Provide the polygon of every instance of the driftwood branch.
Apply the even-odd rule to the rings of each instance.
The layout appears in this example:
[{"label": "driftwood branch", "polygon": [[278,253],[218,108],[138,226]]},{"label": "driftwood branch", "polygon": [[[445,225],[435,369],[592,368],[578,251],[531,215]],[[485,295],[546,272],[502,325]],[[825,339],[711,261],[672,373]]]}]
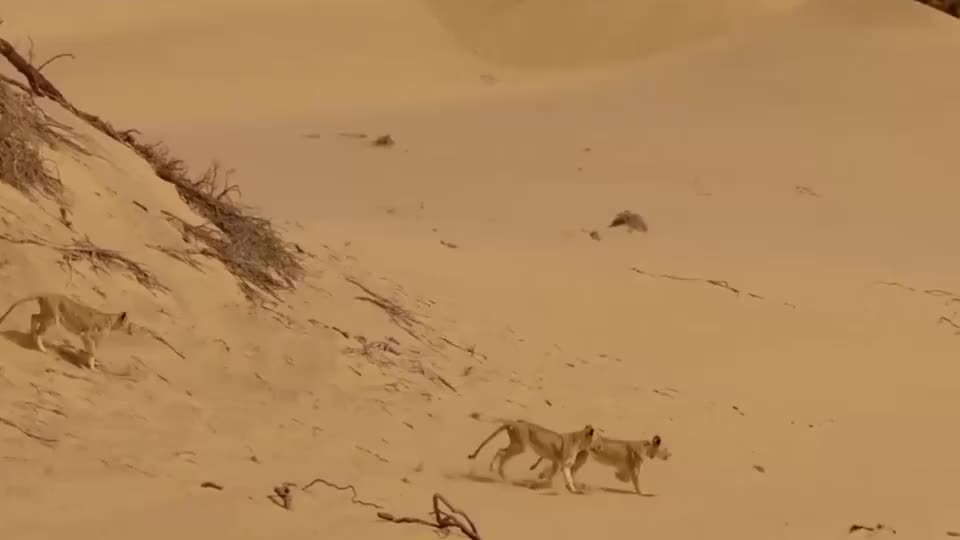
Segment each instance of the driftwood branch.
[{"label": "driftwood branch", "polygon": [[414,517],[398,517],[386,512],[378,512],[377,516],[381,519],[395,523],[412,523],[424,525],[439,530],[445,531],[452,527],[459,529],[463,534],[472,540],[482,540],[476,526],[469,516],[462,510],[455,508],[442,494],[436,493],[432,497],[433,505],[433,513],[434,522]]},{"label": "driftwood branch", "polygon": [[66,103],[66,100],[60,91],[36,68],[25,58],[20,54],[10,42],[0,37],[0,55],[4,56],[17,71],[19,71],[27,80],[32,93],[37,96],[43,97],[47,97],[56,101]]},{"label": "driftwood branch", "polygon": [[[351,502],[357,504],[380,509],[384,508],[376,503],[365,501],[359,498],[356,488],[350,484],[343,486],[338,485],[322,478],[316,478],[303,485],[300,491],[307,491],[316,484],[321,484],[330,487],[339,491],[345,491],[349,490],[352,494]],[[294,503],[294,493],[292,489],[298,486],[293,482],[284,482],[273,488],[274,493],[281,501],[279,505],[288,510],[292,510]]]}]

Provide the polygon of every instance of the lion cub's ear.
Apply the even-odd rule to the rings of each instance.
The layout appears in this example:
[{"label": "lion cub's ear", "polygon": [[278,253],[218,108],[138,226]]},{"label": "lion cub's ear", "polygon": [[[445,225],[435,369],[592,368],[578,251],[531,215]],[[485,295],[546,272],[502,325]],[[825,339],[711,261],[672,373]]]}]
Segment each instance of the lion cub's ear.
[{"label": "lion cub's ear", "polygon": [[121,322],[125,322],[127,321],[127,317],[128,315],[126,311],[124,311],[120,313],[119,320]]},{"label": "lion cub's ear", "polygon": [[652,445],[656,447],[659,447],[662,441],[661,442],[661,438],[659,435],[655,435],[652,439]]}]

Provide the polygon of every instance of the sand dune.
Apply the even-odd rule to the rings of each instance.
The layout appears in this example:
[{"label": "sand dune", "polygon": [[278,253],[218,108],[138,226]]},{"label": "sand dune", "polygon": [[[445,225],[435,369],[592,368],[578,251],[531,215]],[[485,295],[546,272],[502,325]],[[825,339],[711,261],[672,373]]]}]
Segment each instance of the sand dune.
[{"label": "sand dune", "polygon": [[[199,270],[148,246],[188,247],[164,212],[198,225],[202,220],[132,152],[50,103],[47,112],[87,136],[94,157],[49,151],[70,198],[73,231],[59,224],[57,204],[33,202],[0,184],[0,234],[65,244],[84,235],[143,264],[168,291],[150,291],[118,268],[95,271],[83,259],[66,266],[55,249],[0,241],[4,303],[41,289],[64,291],[104,310],[124,309],[174,343],[187,359],[142,336],[112,336],[101,348],[102,374],[75,367],[69,347],[43,355],[30,346],[26,306],[0,327],[0,417],[54,443],[46,444],[0,424],[0,537],[7,538],[354,538],[426,538],[424,526],[387,524],[345,492],[319,485],[300,495],[292,513],[266,499],[274,485],[322,477],[397,515],[426,517],[434,491],[470,512],[484,538],[580,538],[606,528],[618,534],[670,538],[886,538],[938,538],[960,527],[956,362],[960,260],[950,249],[957,226],[956,139],[960,24],[911,0],[742,0],[665,2],[284,0],[271,4],[220,1],[125,3],[10,0],[0,34],[25,51],[32,36],[38,62],[62,50],[76,54],[44,69],[75,104],[168,144],[198,170],[214,157],[231,167],[244,197],[308,252],[305,280],[280,303],[251,307],[221,263],[198,256]],[[583,468],[586,496],[568,495],[560,483],[535,491],[493,478],[486,469],[493,447],[472,462],[464,458],[494,426],[467,417],[477,408],[570,431],[590,422],[623,439],[661,435],[674,457],[643,468],[643,498],[597,463]],[[629,207],[650,224],[646,234],[605,227],[614,214]],[[507,468],[512,480],[531,478],[529,453]],[[390,317],[370,296],[384,297],[407,311]],[[372,138],[389,133],[397,144],[375,148]],[[885,528],[847,534],[852,523]],[[51,343],[78,341],[60,330]]]}]

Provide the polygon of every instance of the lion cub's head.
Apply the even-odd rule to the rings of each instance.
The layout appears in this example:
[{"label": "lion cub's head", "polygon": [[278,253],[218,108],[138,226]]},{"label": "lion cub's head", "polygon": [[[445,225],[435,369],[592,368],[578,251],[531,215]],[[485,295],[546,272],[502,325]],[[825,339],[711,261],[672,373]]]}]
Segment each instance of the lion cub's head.
[{"label": "lion cub's head", "polygon": [[134,329],[132,324],[129,319],[127,311],[123,311],[116,315],[116,316],[111,327],[114,330],[121,330],[125,331],[129,335],[133,335]]},{"label": "lion cub's head", "polygon": [[654,436],[644,450],[644,456],[649,459],[654,459],[658,458],[665,461],[671,457],[671,453],[662,443],[662,438],[658,435],[654,435]]}]

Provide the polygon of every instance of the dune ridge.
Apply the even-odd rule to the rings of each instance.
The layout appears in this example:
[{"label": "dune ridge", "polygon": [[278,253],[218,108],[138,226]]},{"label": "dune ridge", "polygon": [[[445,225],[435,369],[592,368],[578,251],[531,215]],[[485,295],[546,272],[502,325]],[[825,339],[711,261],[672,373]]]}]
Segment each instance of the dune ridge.
[{"label": "dune ridge", "polygon": [[[0,328],[0,537],[22,539],[71,538],[422,538],[433,533],[422,525],[386,523],[375,512],[425,517],[437,491],[470,515],[483,538],[582,538],[599,530],[664,538],[938,538],[960,529],[956,478],[959,261],[949,248],[957,224],[955,146],[958,21],[912,0],[762,0],[609,2],[358,0],[117,4],[10,0],[0,34],[26,54],[32,36],[36,64],[58,52],[73,52],[42,70],[73,104],[128,129],[144,144],[162,139],[198,179],[211,158],[221,159],[242,194],[229,194],[248,215],[265,217],[302,260],[304,275],[276,298],[247,295],[233,272],[167,216],[197,227],[209,221],[144,159],[49,99],[36,98],[44,117],[68,127],[90,155],[42,142],[39,153],[63,189],[34,197],[0,182],[0,267],[4,304],[39,290],[63,291],[103,310],[125,310],[184,353],[184,359],[145,336],[112,335],[100,348],[101,373],[76,367],[78,339],[56,330],[46,356],[30,347],[28,307],[19,308]],[[636,439],[660,435],[674,456],[643,467],[640,497],[600,464],[583,467],[586,496],[569,495],[561,485],[526,490],[533,453],[515,459],[504,482],[485,470],[491,447],[473,463],[464,458],[493,427],[468,418],[476,410],[532,420],[565,432],[592,423],[613,436]],[[163,287],[150,287],[125,268],[58,248],[89,241],[139,264]],[[291,512],[267,498],[284,481],[305,485],[319,477],[326,481],[300,492]],[[642,215],[647,231],[607,226],[624,209]],[[19,73],[3,65],[0,74],[22,81]],[[370,144],[389,133],[393,146]]]}]

